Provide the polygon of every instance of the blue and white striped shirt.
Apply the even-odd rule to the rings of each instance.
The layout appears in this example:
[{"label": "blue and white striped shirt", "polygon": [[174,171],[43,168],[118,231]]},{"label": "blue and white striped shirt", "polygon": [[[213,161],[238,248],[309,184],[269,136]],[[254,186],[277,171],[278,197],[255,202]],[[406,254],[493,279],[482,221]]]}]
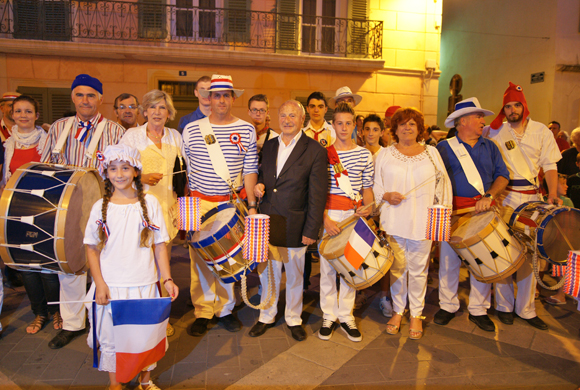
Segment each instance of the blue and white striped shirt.
[{"label": "blue and white striped shirt", "polygon": [[[337,150],[338,155],[343,168],[347,170],[353,192],[358,193],[367,188],[372,188],[373,184],[374,171],[374,167],[372,155],[370,151],[360,146],[356,146],[353,150],[341,151]],[[329,193],[335,195],[348,196],[345,192],[338,187],[334,175],[335,174],[333,166],[328,164],[329,178]]]},{"label": "blue and white striped shirt", "polygon": [[[244,175],[258,173],[258,159],[256,141],[256,134],[253,126],[247,122],[239,119],[235,122],[227,125],[218,125],[212,124],[213,131],[224,155],[229,170],[230,178],[234,180],[242,170]],[[188,159],[189,174],[188,175],[190,190],[198,191],[208,196],[226,195],[230,193],[230,189],[224,180],[215,173],[208,151],[199,126],[199,120],[187,125],[183,132],[183,139],[185,154]],[[241,151],[232,138],[233,134],[238,134],[243,146]],[[242,189],[243,185],[236,189]]]}]

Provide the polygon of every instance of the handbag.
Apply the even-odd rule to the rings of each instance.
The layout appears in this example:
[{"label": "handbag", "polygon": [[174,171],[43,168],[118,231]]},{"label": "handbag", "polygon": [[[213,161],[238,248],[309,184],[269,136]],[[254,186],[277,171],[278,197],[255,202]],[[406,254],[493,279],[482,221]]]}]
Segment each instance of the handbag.
[{"label": "handbag", "polygon": [[187,185],[188,183],[186,167],[181,151],[176,142],[174,137],[174,143],[177,150],[177,155],[174,163],[173,174],[173,188],[178,197],[184,197],[186,194]]}]

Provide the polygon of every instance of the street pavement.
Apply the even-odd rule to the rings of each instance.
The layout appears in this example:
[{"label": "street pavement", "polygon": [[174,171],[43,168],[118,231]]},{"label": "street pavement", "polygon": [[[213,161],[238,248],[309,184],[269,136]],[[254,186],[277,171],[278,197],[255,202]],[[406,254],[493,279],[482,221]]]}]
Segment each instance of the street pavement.
[{"label": "street pavement", "polygon": [[[563,306],[550,306],[541,299],[536,300],[537,314],[550,325],[549,331],[539,331],[518,318],[511,327],[500,323],[492,309],[490,315],[497,328],[496,332],[484,332],[469,321],[465,306],[469,285],[466,271],[462,269],[460,288],[462,307],[455,318],[446,326],[435,325],[432,320],[437,308],[437,273],[432,269],[426,299],[424,337],[419,341],[408,339],[408,317],[404,319],[400,333],[394,336],[385,333],[386,319],[378,309],[378,285],[366,290],[367,302],[361,309],[355,311],[357,322],[363,334],[363,342],[350,342],[338,328],[329,342],[318,339],[316,333],[322,321],[319,305],[318,264],[313,264],[312,284],[304,296],[303,320],[308,338],[302,342],[295,342],[284,322],[282,297],[276,325],[259,338],[249,337],[248,332],[258,318],[258,311],[243,305],[236,308],[235,314],[244,325],[239,333],[230,333],[215,321],[205,337],[193,337],[187,334],[187,328],[195,319],[192,307],[187,305],[189,294],[189,260],[186,248],[176,244],[173,249],[172,276],[180,288],[180,295],[173,305],[170,321],[175,326],[176,334],[169,338],[169,350],[153,372],[153,380],[161,389],[318,389],[363,390],[382,389],[576,389],[580,383],[580,314],[573,299]],[[109,375],[92,368],[92,351],[86,343],[86,335],[77,338],[61,350],[51,350],[47,344],[56,333],[51,322],[35,336],[26,334],[25,327],[34,319],[24,288],[6,289],[4,305],[0,318],[4,327],[0,343],[0,390],[29,389],[106,389]],[[252,273],[248,278],[250,302],[258,303],[258,277]],[[126,389],[134,389],[138,383],[132,381]],[[545,297],[553,293],[543,290]]]}]

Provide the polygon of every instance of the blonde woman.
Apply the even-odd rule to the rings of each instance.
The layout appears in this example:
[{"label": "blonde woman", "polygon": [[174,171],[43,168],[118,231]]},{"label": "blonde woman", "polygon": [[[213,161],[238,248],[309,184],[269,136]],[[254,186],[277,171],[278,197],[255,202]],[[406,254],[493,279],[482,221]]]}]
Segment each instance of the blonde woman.
[{"label": "blonde woman", "polygon": [[[178,234],[178,229],[174,227],[169,215],[169,209],[177,202],[177,197],[173,189],[173,169],[177,155],[182,155],[183,146],[182,138],[178,131],[164,126],[169,121],[175,118],[176,113],[171,96],[161,90],[153,90],[144,95],[141,108],[141,113],[147,122],[141,126],[129,129],[121,139],[121,143],[134,147],[139,150],[143,167],[142,174],[142,182],[149,186],[146,192],[155,196],[161,205],[170,240],[167,244],[168,253],[171,254],[172,239]],[[168,336],[174,335],[174,329],[168,323]],[[163,290],[163,296],[167,296],[167,292]]]}]

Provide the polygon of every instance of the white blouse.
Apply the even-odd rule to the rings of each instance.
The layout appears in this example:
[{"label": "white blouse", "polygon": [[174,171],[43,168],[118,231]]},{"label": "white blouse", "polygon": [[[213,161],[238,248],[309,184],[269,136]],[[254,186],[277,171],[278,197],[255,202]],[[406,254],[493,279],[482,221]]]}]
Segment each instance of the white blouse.
[{"label": "white blouse", "polygon": [[[380,211],[381,227],[387,234],[414,240],[424,240],[426,234],[428,207],[433,205],[436,191],[436,170],[426,151],[411,157],[404,155],[397,150],[394,144],[381,150],[377,157],[375,165],[374,191],[376,204],[383,202]],[[451,182],[439,153],[434,147],[427,145],[427,149],[433,161],[441,173],[442,181],[438,193],[441,198],[442,204],[452,206],[452,193]],[[391,205],[382,199],[385,192],[398,192],[406,197],[399,205]]]}]

